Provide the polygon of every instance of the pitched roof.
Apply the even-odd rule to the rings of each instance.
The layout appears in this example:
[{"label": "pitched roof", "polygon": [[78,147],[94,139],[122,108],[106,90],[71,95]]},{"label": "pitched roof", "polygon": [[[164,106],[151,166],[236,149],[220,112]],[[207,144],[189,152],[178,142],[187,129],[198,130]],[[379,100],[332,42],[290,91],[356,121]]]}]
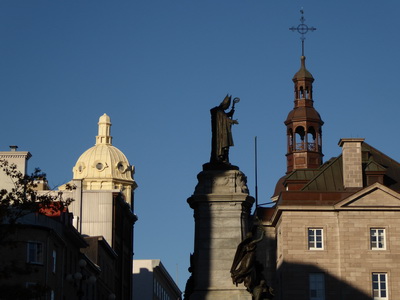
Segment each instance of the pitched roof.
[{"label": "pitched roof", "polygon": [[331,159],[323,164],[318,170],[319,171],[302,189],[302,191],[343,191],[344,189],[343,181],[342,164],[342,155]]},{"label": "pitched roof", "polygon": [[366,154],[368,161],[372,161],[378,164],[382,167],[386,169],[384,185],[396,191],[400,191],[400,164],[396,161],[378,150],[368,144],[364,142],[362,146],[362,150]]},{"label": "pitched roof", "polygon": [[[363,172],[367,171],[371,172],[385,172],[384,184],[393,190],[400,191],[400,164],[388,156],[368,144],[364,142],[362,145],[363,157]],[[302,191],[344,191],[345,189],[343,183],[343,166],[342,155],[331,159],[322,165],[317,171],[318,171],[302,189]]]}]

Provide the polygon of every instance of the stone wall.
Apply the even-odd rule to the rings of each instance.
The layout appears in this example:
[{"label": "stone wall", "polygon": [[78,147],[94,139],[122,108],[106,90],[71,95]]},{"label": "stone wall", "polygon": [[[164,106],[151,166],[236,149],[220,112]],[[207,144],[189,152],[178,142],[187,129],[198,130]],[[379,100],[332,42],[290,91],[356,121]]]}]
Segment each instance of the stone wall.
[{"label": "stone wall", "polygon": [[[326,299],[371,299],[372,291],[372,272],[387,273],[389,299],[395,299],[396,295],[400,295],[400,287],[397,280],[400,276],[400,222],[398,211],[343,210],[333,211],[283,211],[276,228],[277,238],[277,278],[280,283],[276,288],[279,292],[279,299],[310,299],[309,288],[309,273],[325,273],[325,281]],[[370,240],[370,228],[384,228],[386,235],[386,247],[382,250],[372,250]],[[319,228],[323,230],[323,248],[316,250],[308,250],[308,228]]]}]

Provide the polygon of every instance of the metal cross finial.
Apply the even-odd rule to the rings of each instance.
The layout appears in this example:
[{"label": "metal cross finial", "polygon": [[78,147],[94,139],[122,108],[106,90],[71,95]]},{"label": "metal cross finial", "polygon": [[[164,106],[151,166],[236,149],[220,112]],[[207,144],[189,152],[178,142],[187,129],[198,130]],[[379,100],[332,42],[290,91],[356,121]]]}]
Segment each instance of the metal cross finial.
[{"label": "metal cross finial", "polygon": [[303,7],[300,11],[301,15],[300,22],[301,20],[301,24],[300,24],[296,27],[292,27],[288,29],[292,31],[297,31],[301,36],[300,38],[302,42],[302,56],[304,56],[304,46],[305,34],[309,31],[314,31],[317,29],[314,27],[310,27],[305,24],[304,12]]}]

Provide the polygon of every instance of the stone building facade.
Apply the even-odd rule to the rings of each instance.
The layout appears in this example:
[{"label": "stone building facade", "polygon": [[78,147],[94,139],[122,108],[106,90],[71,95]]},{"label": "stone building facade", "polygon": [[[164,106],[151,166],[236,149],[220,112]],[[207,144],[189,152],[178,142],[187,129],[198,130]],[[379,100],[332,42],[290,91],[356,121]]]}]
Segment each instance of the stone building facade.
[{"label": "stone building facade", "polygon": [[[322,163],[322,120],[313,106],[312,93],[313,76],[305,67],[305,58],[302,57],[301,69],[293,79],[295,86],[295,108],[290,112],[286,121],[288,138],[287,173],[279,180],[273,197],[274,205],[268,208],[257,208],[257,214],[266,233],[266,237],[258,250],[258,258],[265,266],[264,275],[275,290],[275,298],[281,300],[293,299],[302,300],[367,299],[398,299],[400,292],[400,164],[359,138],[348,138],[338,141],[343,153]],[[306,87],[309,92],[302,92]]]},{"label": "stone building facade", "polygon": [[182,300],[182,294],[179,288],[174,281],[159,259],[142,259],[133,261],[133,290],[134,288],[133,300]]},{"label": "stone building facade", "polygon": [[137,185],[134,179],[134,168],[123,153],[112,144],[111,127],[111,119],[106,113],[99,117],[98,132],[95,145],[83,152],[73,168],[73,180],[68,183],[76,188],[72,191],[66,190],[64,186],[59,187],[65,195],[74,199],[68,208],[74,214],[74,225],[81,234],[96,237],[103,237],[103,241],[109,245],[116,255],[113,267],[115,275],[113,279],[114,293],[117,299],[132,299],[132,268],[133,246],[133,227],[138,217],[134,214],[134,191]]},{"label": "stone building facade", "polygon": [[[113,146],[110,133],[111,121],[105,113],[99,120],[99,132],[96,138],[96,145],[83,153],[74,168],[74,179],[67,185],[61,186],[58,191],[49,191],[45,182],[39,182],[37,189],[38,195],[61,195],[65,199],[70,198],[74,200],[67,209],[56,215],[48,214],[32,213],[21,219],[14,232],[9,235],[11,248],[0,242],[2,256],[0,260],[0,292],[4,292],[8,286],[27,288],[27,293],[35,285],[45,288],[46,299],[91,299],[95,300],[116,299],[132,299],[133,226],[137,219],[133,211],[133,192],[137,185],[133,178],[134,169],[120,150]],[[27,161],[31,156],[30,152],[18,151],[15,145],[8,151],[0,152],[0,158],[17,165],[17,169],[26,175]],[[13,183],[0,171],[0,188],[10,190]],[[9,277],[6,270],[23,271],[19,265],[30,270],[22,275]],[[17,268],[10,266],[9,262],[17,264]],[[29,261],[31,256],[35,257],[34,261]],[[67,187],[74,186],[73,190]],[[57,260],[57,266],[53,263]]]},{"label": "stone building facade", "polygon": [[[85,240],[72,225],[72,215],[63,211],[57,216],[50,216],[34,213],[29,214],[18,220],[18,224],[12,226],[8,235],[0,242],[0,285],[1,299],[75,299],[80,292],[84,292],[86,299],[101,299],[105,296],[97,292],[97,288],[101,283],[93,284],[87,280],[78,280],[73,276],[79,271],[85,278],[98,277],[101,270],[93,264],[89,258],[81,253],[81,249],[86,248],[88,245]],[[85,266],[80,268],[78,262],[83,259]]]}]

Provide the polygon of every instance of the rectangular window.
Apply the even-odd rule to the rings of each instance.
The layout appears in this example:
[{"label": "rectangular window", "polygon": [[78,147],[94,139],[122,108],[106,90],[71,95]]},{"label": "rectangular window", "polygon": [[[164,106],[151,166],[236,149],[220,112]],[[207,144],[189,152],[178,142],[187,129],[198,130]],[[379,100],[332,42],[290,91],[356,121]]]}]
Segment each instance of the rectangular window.
[{"label": "rectangular window", "polygon": [[371,249],[374,250],[384,250],[386,249],[385,236],[385,229],[383,228],[371,228],[370,231],[370,241]]},{"label": "rectangular window", "polygon": [[55,273],[56,273],[57,256],[57,254],[56,250],[53,250],[52,253],[52,272]]},{"label": "rectangular window", "polygon": [[43,243],[39,242],[28,242],[27,247],[27,262],[30,263],[39,264],[43,264]]},{"label": "rectangular window", "polygon": [[375,300],[379,300],[388,299],[387,290],[387,274],[385,273],[372,273],[372,281],[373,299]]},{"label": "rectangular window", "polygon": [[282,237],[281,230],[279,227],[277,241],[278,247],[277,251],[278,253],[278,257],[279,259],[282,255]]},{"label": "rectangular window", "polygon": [[308,246],[309,250],[322,250],[323,248],[323,229],[319,228],[309,228],[308,231]]},{"label": "rectangular window", "polygon": [[309,288],[310,300],[325,300],[325,278],[324,273],[310,273],[309,276]]},{"label": "rectangular window", "polygon": [[37,283],[31,282],[26,282],[25,285],[26,288],[32,288],[37,286]]}]

